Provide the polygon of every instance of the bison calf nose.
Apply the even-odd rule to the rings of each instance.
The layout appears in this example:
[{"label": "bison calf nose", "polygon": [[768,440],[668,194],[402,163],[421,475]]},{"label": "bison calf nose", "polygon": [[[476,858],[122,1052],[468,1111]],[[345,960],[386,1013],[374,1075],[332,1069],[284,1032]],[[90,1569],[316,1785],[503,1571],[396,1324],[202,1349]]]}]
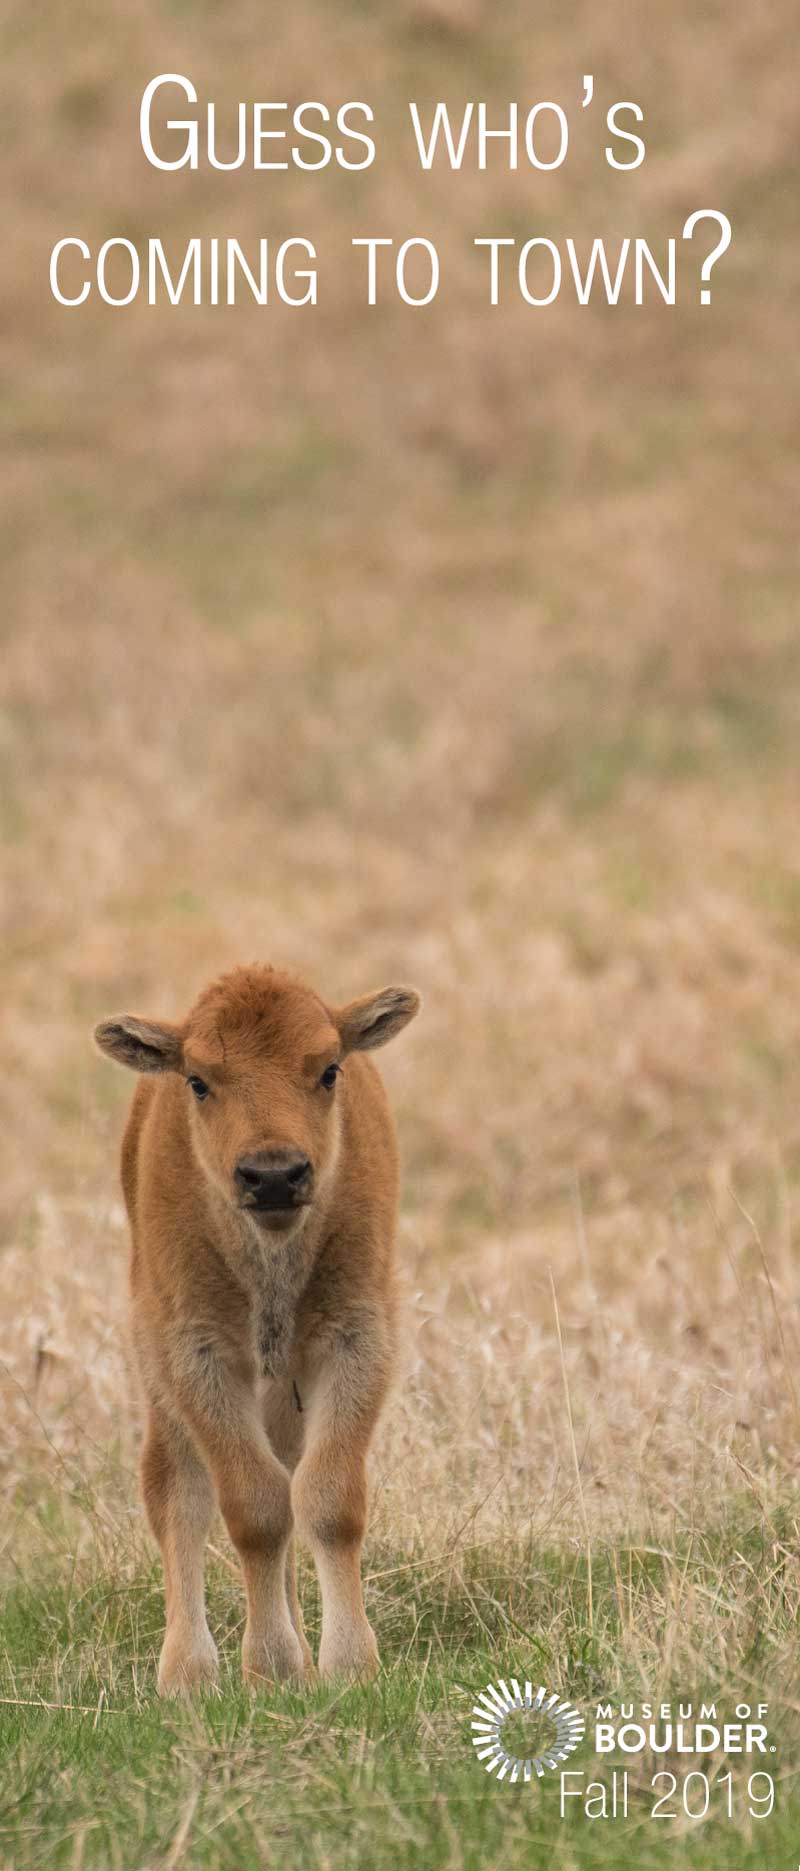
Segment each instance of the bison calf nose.
[{"label": "bison calf nose", "polygon": [[279,1154],[264,1152],[243,1157],[236,1167],[234,1179],[239,1193],[247,1207],[268,1211],[294,1208],[309,1201],[313,1177],[311,1161],[300,1153],[283,1152]]}]

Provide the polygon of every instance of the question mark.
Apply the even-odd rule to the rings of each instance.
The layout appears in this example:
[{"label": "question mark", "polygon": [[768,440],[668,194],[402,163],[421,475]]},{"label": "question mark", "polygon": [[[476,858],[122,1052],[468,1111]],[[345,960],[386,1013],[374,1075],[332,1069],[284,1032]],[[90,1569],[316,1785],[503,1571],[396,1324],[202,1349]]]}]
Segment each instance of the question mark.
[{"label": "question mark", "polygon": [[708,305],[711,301],[711,293],[707,284],[710,280],[711,271],[714,264],[727,249],[730,244],[732,233],[730,222],[726,216],[718,210],[696,210],[687,220],[682,230],[684,239],[691,239],[698,222],[709,219],[717,223],[721,231],[721,237],[717,245],[704,260],[701,269],[701,279],[705,287],[700,294],[700,304]]}]

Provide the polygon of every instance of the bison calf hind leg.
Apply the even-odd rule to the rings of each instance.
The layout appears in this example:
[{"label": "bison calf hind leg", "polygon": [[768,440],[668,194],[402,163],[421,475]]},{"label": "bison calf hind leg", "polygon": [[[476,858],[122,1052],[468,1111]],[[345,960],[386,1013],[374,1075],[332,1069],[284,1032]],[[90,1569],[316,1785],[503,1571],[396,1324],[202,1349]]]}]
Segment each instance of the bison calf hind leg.
[{"label": "bison calf hind leg", "polygon": [[204,1590],[204,1551],[215,1507],[214,1489],[209,1473],[183,1428],[154,1409],[151,1414],[142,1460],[142,1485],[147,1514],[162,1555],[165,1582],[166,1630],[159,1663],[158,1686],[161,1695],[187,1694],[194,1687],[216,1683],[218,1672],[218,1653],[206,1621]]},{"label": "bison calf hind leg", "polygon": [[[293,1474],[302,1453],[304,1440],[304,1420],[302,1412],[298,1407],[296,1387],[287,1380],[272,1380],[268,1387],[262,1403],[264,1425],[270,1447],[289,1475]],[[303,1652],[304,1674],[311,1681],[316,1673],[312,1653],[307,1639],[298,1592],[296,1570],[296,1543],[293,1531],[287,1549],[285,1568],[285,1590],[291,1619]]]}]

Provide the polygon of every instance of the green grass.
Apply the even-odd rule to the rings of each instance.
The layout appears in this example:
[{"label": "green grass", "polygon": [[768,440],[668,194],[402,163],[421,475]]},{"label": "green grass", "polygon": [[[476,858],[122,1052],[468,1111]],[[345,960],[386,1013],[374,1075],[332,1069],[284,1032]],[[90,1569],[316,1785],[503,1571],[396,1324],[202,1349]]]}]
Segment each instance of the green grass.
[{"label": "green grass", "polygon": [[[155,1667],[163,1613],[158,1568],[139,1562],[109,1570],[53,1555],[70,1551],[60,1510],[50,1501],[33,1508],[44,1553],[7,1592],[2,1619],[0,1861],[16,1867],[206,1865],[476,1867],[550,1862],[560,1867],[691,1865],[705,1871],[796,1863],[799,1820],[792,1813],[792,1763],[798,1756],[796,1718],[776,1690],[792,1635],[791,1558],[776,1568],[759,1521],[737,1518],[713,1540],[686,1541],[676,1553],[608,1549],[593,1556],[591,1588],[584,1554],[519,1546],[463,1548],[451,1563],[386,1552],[371,1555],[370,1600],[385,1663],[379,1679],[367,1686],[282,1689],[254,1698],[242,1688],[237,1661],[242,1607],[236,1583],[217,1560],[209,1572],[210,1616],[223,1659],[221,1691],[179,1706],[155,1698]],[[776,1810],[768,1819],[747,1821],[745,1761],[629,1759],[629,1816],[590,1820],[576,1798],[561,1817],[557,1773],[525,1786],[498,1784],[472,1756],[471,1703],[489,1680],[532,1677],[582,1705],[591,1720],[597,1700],[658,1696],[768,1699],[776,1759],[752,1764],[771,1768],[777,1780]],[[650,1818],[650,1774],[663,1766],[722,1773],[731,1764],[740,1810],[731,1822],[717,1783],[708,1822]],[[665,1666],[678,1576],[699,1608],[714,1593],[719,1643],[715,1664],[706,1653],[695,1682]],[[589,1737],[568,1767],[605,1781],[622,1760],[595,1759]],[[632,1659],[645,1638],[659,1663],[649,1685]],[[312,1576],[302,1584],[312,1641],[317,1634],[318,1608]]]}]

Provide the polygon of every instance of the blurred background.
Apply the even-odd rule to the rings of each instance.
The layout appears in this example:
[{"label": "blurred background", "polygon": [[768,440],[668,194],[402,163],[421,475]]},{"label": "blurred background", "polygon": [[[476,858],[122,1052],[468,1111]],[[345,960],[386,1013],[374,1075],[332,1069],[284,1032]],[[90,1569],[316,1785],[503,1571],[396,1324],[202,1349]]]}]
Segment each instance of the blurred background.
[{"label": "blurred background", "polygon": [[[272,8],[205,0],[45,10],[12,5],[7,24],[0,180],[6,236],[2,311],[2,643],[0,731],[3,928],[2,1218],[7,1461],[14,1476],[35,1443],[109,1421],[120,1399],[125,1251],[115,1154],[131,1083],[92,1054],[89,1030],[108,1011],[179,1015],[206,978],[237,959],[296,965],[333,999],[406,978],[423,990],[425,1015],[385,1058],[406,1162],[401,1256],[424,1321],[412,1357],[422,1401],[439,1381],[455,1412],[487,1358],[504,1408],[517,1408],[524,1346],[542,1463],[558,1443],[561,1377],[549,1271],[557,1284],[577,1420],[591,1421],[613,1356],[616,1388],[596,1466],[604,1513],[647,1403],[647,1487],[688,1464],[689,1422],[703,1415],[698,1489],[738,1435],[795,1474],[785,1347],[797,1316],[792,1224],[800,1151],[796,1056],[800,978],[798,799],[796,86],[786,56],[795,20],[788,5],[558,6],[427,0]],[[321,283],[316,309],[107,306],[62,310],[47,289],[54,240],[160,237],[177,268],[189,238],[301,234],[316,242]],[[363,174],[156,173],[138,143],[140,93],[158,71],[186,72],[231,138],[238,100],[367,99],[375,109],[376,164]],[[714,271],[712,307],[699,307],[700,242],[685,263],[680,304],[529,308],[512,292],[491,312],[474,235],[645,236],[657,253],[693,209],[711,204],[730,216],[734,242]],[[573,149],[560,172],[418,170],[406,104],[438,99],[572,103]],[[413,312],[391,294],[370,310],[349,241],[365,232],[436,240],[444,284],[432,306]],[[633,176],[603,162],[605,108],[620,97],[641,103],[648,157]],[[582,73],[594,73],[597,107],[581,115]],[[520,1487],[530,1489],[530,1438],[519,1458]]]}]

